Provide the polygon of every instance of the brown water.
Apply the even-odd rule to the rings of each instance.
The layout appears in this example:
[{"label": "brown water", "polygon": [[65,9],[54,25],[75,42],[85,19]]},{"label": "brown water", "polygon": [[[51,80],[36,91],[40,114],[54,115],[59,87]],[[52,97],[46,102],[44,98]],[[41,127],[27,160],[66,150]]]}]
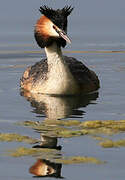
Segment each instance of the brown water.
[{"label": "brown water", "polygon": [[[13,0],[13,4],[8,4],[7,6],[10,7],[10,18],[8,19],[4,10],[1,11],[3,15],[0,20],[6,22],[0,34],[1,39],[0,46],[0,115],[0,133],[16,133],[34,138],[40,139],[41,133],[31,128],[20,126],[15,123],[20,122],[28,121],[41,122],[45,121],[47,117],[53,121],[52,119],[77,120],[81,122],[99,120],[124,120],[125,118],[125,62],[125,47],[123,30],[124,26],[122,22],[122,5],[115,3],[113,11],[110,15],[111,6],[109,5],[106,16],[100,9],[98,13],[93,10],[90,14],[85,14],[82,10],[79,5],[83,7],[82,3],[77,4],[74,13],[70,18],[69,33],[73,40],[71,45],[64,50],[64,54],[75,57],[83,62],[97,73],[101,82],[101,87],[98,93],[82,99],[70,97],[64,98],[40,97],[30,98],[21,96],[20,93],[19,81],[22,74],[26,67],[40,60],[45,56],[42,50],[42,54],[33,39],[32,28],[36,19],[39,17],[39,13],[37,12],[40,2],[35,3],[31,1],[30,7],[23,1],[19,2],[19,4]],[[82,156],[93,157],[107,162],[103,164],[95,164],[87,163],[64,165],[66,164],[54,164],[44,160],[44,163],[59,170],[55,176],[59,177],[59,174],[67,180],[85,179],[89,180],[94,179],[99,179],[103,180],[107,179],[120,180],[124,180],[125,176],[124,168],[125,164],[124,159],[124,147],[114,148],[103,148],[98,145],[98,141],[94,139],[89,135],[79,136],[81,137],[61,138],[55,139],[52,141],[58,141],[54,148],[58,146],[62,146],[62,150],[57,150],[54,158],[58,158],[61,156]],[[0,179],[3,180],[22,180],[32,179],[33,175],[29,173],[29,169],[38,159],[45,159],[45,156],[29,156],[29,155],[16,158],[3,154],[9,149],[14,149],[21,146],[30,148],[40,143],[30,144],[18,142],[0,142]],[[103,135],[113,140],[124,139],[125,131],[110,136]],[[115,14],[115,8],[120,13],[117,17],[118,21],[113,22],[113,13]],[[65,2],[61,2],[62,6],[57,2],[57,7],[64,6]],[[89,5],[86,1],[86,6],[89,12]],[[100,13],[100,19],[96,16]],[[76,2],[72,0],[73,6]],[[104,3],[104,10],[106,7],[106,3]],[[92,17],[95,21],[91,23]],[[3,8],[6,7],[3,2]],[[96,6],[92,7],[96,10]],[[110,17],[108,21],[106,17]],[[84,19],[85,23],[81,23]],[[50,177],[46,177],[46,179],[50,179]],[[15,17],[15,12],[18,15]],[[23,10],[22,16],[20,15]]]}]

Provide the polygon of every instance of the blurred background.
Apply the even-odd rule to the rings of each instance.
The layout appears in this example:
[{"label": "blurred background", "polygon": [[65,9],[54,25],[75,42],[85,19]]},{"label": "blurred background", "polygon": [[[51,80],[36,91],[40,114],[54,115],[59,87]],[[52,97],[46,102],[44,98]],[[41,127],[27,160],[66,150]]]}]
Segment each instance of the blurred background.
[{"label": "blurred background", "polygon": [[10,0],[1,1],[0,12],[0,22],[1,26],[0,31],[0,44],[2,45],[23,44],[33,46],[36,48],[36,44],[34,40],[33,34],[34,26],[37,20],[40,16],[39,7],[42,5],[47,5],[53,8],[61,8],[66,5],[70,5],[74,7],[74,11],[72,13],[69,18],[68,30],[68,34],[69,34],[72,40],[72,44],[70,48],[75,49],[83,49],[87,46],[92,46],[100,44],[100,46],[104,46],[106,44],[116,46],[120,45],[125,47],[124,41],[125,37],[125,25],[124,21],[125,15],[125,2],[122,0],[116,1],[118,0],[92,0],[94,1],[88,0],[79,1],[75,0],[65,0],[61,1],[57,0],[41,0],[33,1],[35,0],[26,1],[22,0],[20,1],[14,0],[8,1]]},{"label": "blurred background", "polygon": [[[73,119],[81,122],[97,120],[113,120],[113,122],[125,119],[125,34],[125,0],[38,0],[4,0],[0,2],[0,101],[0,133],[15,133],[32,137],[33,138],[40,138],[40,134],[33,129],[25,128],[14,123],[28,121],[43,122],[47,115],[44,106],[42,110],[38,103],[30,102],[30,99],[22,97],[20,94],[20,78],[26,67],[36,62],[41,60],[41,57],[45,56],[37,45],[34,38],[34,26],[37,20],[41,15],[38,8],[43,5],[47,5],[55,9],[62,8],[66,5],[70,5],[74,7],[74,10],[68,18],[68,34],[72,41],[72,44],[68,44],[64,50],[67,56],[73,56],[80,60],[89,67],[96,72],[99,77],[101,84],[98,96],[94,98],[87,99],[86,103],[81,103],[82,99],[74,102],[72,96],[68,99],[61,101],[57,98],[61,102],[66,102],[63,104],[57,105],[57,114],[63,118],[67,121]],[[96,165],[91,164],[67,165],[63,165],[62,172],[62,176],[67,180],[79,180],[83,179],[90,180],[94,179],[109,180],[125,180],[125,174],[124,147],[115,148],[103,148],[99,146],[97,141],[88,135],[70,138],[58,138],[58,144],[62,146],[61,156],[78,156],[93,157],[107,162],[106,164]],[[10,143],[0,141],[0,179],[5,180],[26,180],[31,179],[32,175],[29,174],[28,170],[36,161],[36,157],[26,156],[22,158],[16,158],[5,156],[5,152],[9,149],[16,148],[23,145],[25,147],[32,147],[32,145],[23,144],[15,141]],[[110,139],[115,140],[124,139],[125,135],[125,128],[123,123],[123,127],[121,126],[121,131],[108,136],[103,131],[101,135]],[[45,103],[40,103],[43,105],[51,101],[44,99]],[[55,108],[56,103],[52,100],[52,107]],[[95,136],[98,136],[99,134],[95,132]],[[111,130],[107,128],[107,133]]]}]

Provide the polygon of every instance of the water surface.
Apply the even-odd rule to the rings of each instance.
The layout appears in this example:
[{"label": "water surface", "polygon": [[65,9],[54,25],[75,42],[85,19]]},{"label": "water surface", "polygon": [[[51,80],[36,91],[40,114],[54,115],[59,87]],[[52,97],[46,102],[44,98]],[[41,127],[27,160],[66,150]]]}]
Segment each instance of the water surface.
[{"label": "water surface", "polygon": [[[90,96],[85,99],[77,99],[69,97],[67,98],[41,97],[41,99],[37,97],[33,99],[28,97],[21,96],[20,93],[19,81],[22,74],[26,67],[40,60],[45,56],[43,51],[38,48],[33,37],[33,27],[37,18],[40,16],[38,9],[41,4],[41,1],[35,1],[26,2],[22,1],[18,2],[14,0],[10,2],[5,0],[2,5],[0,20],[3,25],[1,28],[0,37],[1,40],[0,45],[0,95],[1,99],[0,106],[1,113],[0,122],[0,133],[16,133],[29,136],[35,138],[40,138],[41,134],[31,128],[20,126],[14,123],[28,121],[45,121],[47,118],[52,119],[77,120],[81,122],[85,121],[104,120],[120,120],[125,119],[125,100],[124,96],[125,82],[125,50],[124,33],[125,27],[123,19],[125,14],[123,9],[124,5],[124,1],[105,1],[101,3],[97,0],[95,2],[87,1],[75,3],[75,0],[69,3],[76,7],[69,19],[69,26],[68,31],[72,39],[72,44],[67,46],[64,50],[64,54],[75,57],[83,62],[97,73],[101,82],[101,87],[98,94]],[[80,164],[64,165],[58,166],[61,172],[61,176],[68,180],[95,179],[104,179],[123,180],[125,176],[124,169],[125,164],[124,159],[124,147],[116,148],[103,148],[98,145],[98,141],[94,140],[91,136],[85,134],[85,136],[66,138],[57,138],[57,146],[62,146],[62,150],[58,152],[62,156],[86,156],[94,157],[107,162],[104,164]],[[25,143],[9,142],[0,142],[0,178],[3,180],[7,180],[11,179],[16,180],[22,180],[32,179],[33,175],[29,173],[29,168],[36,162],[38,157],[27,156],[16,158],[3,155],[7,149],[13,149],[22,146],[31,148],[34,145],[28,145]],[[114,140],[124,139],[124,132],[107,137]],[[55,7],[63,7],[66,2],[64,1],[54,3],[47,0],[47,3]],[[8,14],[6,12],[8,8]],[[49,177],[45,179],[51,179]]]}]

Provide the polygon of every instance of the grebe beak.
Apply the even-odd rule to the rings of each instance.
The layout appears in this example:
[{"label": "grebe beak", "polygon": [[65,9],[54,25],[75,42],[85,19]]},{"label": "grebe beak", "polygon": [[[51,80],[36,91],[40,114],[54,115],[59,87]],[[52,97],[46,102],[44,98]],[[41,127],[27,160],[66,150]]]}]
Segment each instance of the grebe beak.
[{"label": "grebe beak", "polygon": [[59,36],[66,40],[67,42],[71,44],[71,41],[65,32],[61,30],[60,32],[59,30]]},{"label": "grebe beak", "polygon": [[71,44],[71,41],[65,32],[56,26],[53,26],[53,27],[55,30],[59,35],[59,36],[65,40],[67,40],[65,41]]}]

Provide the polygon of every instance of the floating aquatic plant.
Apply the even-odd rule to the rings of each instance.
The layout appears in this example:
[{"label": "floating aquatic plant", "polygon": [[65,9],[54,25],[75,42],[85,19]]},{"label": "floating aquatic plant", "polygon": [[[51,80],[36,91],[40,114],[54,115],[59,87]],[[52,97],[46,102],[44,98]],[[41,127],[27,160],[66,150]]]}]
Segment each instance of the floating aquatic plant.
[{"label": "floating aquatic plant", "polygon": [[45,148],[29,148],[23,147],[19,147],[15,149],[7,150],[7,153],[8,151],[7,155],[14,157],[31,156],[42,156],[44,158],[48,158],[49,160],[50,156],[52,158],[57,152],[57,150]]},{"label": "floating aquatic plant", "polygon": [[104,141],[103,141],[99,143],[100,146],[104,148],[108,148],[119,147],[125,147],[125,139],[123,139],[115,141],[109,139]]},{"label": "floating aquatic plant", "polygon": [[99,121],[86,121],[81,123],[80,126],[87,129],[88,130],[88,134],[97,134],[112,135],[118,133],[125,132],[125,120],[114,121],[114,120],[101,121],[97,120]]},{"label": "floating aquatic plant", "polygon": [[85,135],[85,134],[90,135],[102,134],[105,135],[111,135],[123,132],[125,132],[125,120],[113,121],[114,120],[102,121],[97,120],[95,121],[87,121],[81,122],[77,120],[67,120],[69,121],[63,120],[58,120],[54,121],[49,120],[42,122],[26,121],[21,124],[22,125],[36,129],[38,131],[43,131],[47,133],[49,134],[47,135],[52,135],[56,137],[69,137]]},{"label": "floating aquatic plant", "polygon": [[13,133],[0,133],[0,141],[11,142],[13,141],[18,142],[33,143],[37,142],[37,140],[32,138],[28,136],[23,136],[19,134]]},{"label": "floating aquatic plant", "polygon": [[37,156],[39,156],[43,158],[43,159],[47,159],[46,158],[56,163],[67,164],[72,164],[89,163],[100,164],[104,163],[104,162],[100,160],[93,157],[79,156],[63,157],[62,159],[62,156],[61,156],[57,158],[57,150],[47,149],[41,149],[43,148],[39,149],[33,148],[19,147],[19,148],[11,150],[8,151],[9,154],[7,155],[14,157],[31,156],[39,157]]},{"label": "floating aquatic plant", "polygon": [[66,138],[75,136],[79,136],[87,133],[85,132],[84,132],[78,128],[80,124],[80,122],[75,120],[67,121],[58,120],[54,121],[50,121],[40,122],[41,123],[32,121],[26,121],[22,123],[20,123],[20,125],[24,125],[25,126],[30,127],[40,132],[44,132],[45,134],[49,136],[60,137]]},{"label": "floating aquatic plant", "polygon": [[100,160],[93,157],[79,156],[73,156],[71,157],[65,157],[62,159],[58,159],[57,158],[56,163],[69,164],[77,164],[84,163],[88,163],[101,164],[106,162]]}]

